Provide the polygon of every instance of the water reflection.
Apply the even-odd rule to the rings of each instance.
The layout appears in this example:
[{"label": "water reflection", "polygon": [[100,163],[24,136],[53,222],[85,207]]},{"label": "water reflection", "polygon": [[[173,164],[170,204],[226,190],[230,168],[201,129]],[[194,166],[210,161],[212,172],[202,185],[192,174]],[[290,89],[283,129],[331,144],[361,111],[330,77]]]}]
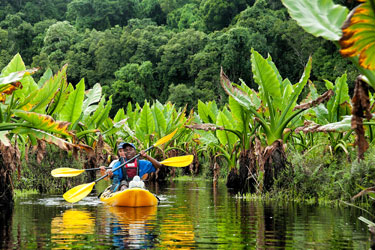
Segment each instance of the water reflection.
[{"label": "water reflection", "polygon": [[161,247],[163,249],[191,249],[195,244],[195,238],[194,227],[191,221],[187,218],[185,214],[170,214],[169,218],[166,218],[160,222],[160,245],[157,247]]},{"label": "water reflection", "polygon": [[123,249],[147,249],[153,247],[153,240],[157,237],[153,232],[154,227],[154,223],[149,223],[150,221],[155,220],[157,209],[156,205],[149,207],[107,207],[114,216],[110,218],[110,228],[112,236],[113,244],[116,248]]},{"label": "water reflection", "polygon": [[215,190],[210,182],[185,182],[179,181],[158,190],[157,195],[162,198],[160,205],[156,207],[134,208],[109,207],[97,201],[97,197],[89,197],[80,203],[72,205],[65,203],[60,197],[48,196],[38,196],[18,200],[12,212],[7,212],[0,207],[0,249],[68,249],[72,248],[81,249],[85,248],[92,249],[209,249],[369,249],[370,244],[367,226],[356,218],[364,214],[360,210],[352,208],[307,206],[302,204],[249,201],[228,194],[224,184]]},{"label": "water reflection", "polygon": [[55,247],[52,249],[71,249],[71,248],[84,245],[84,243],[78,243],[84,239],[83,235],[89,235],[94,233],[95,229],[95,220],[91,213],[87,211],[83,211],[74,209],[70,209],[65,211],[62,215],[57,216],[51,220],[51,240]]},{"label": "water reflection", "polygon": [[11,242],[10,240],[11,238],[12,224],[13,206],[8,206],[10,207],[4,206],[0,206],[0,249],[6,249],[10,247]]}]

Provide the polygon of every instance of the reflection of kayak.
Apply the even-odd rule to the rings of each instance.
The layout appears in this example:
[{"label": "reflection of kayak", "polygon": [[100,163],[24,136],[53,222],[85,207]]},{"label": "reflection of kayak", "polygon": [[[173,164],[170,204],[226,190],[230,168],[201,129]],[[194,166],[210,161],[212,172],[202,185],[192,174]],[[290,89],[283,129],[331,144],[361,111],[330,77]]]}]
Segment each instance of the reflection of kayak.
[{"label": "reflection of kayak", "polygon": [[105,203],[112,206],[138,207],[156,206],[158,203],[158,201],[154,194],[145,189],[139,188],[132,188],[112,193],[105,192],[100,196],[100,200]]},{"label": "reflection of kayak", "polygon": [[111,207],[110,206],[109,211],[116,215],[119,221],[123,224],[135,223],[139,222],[143,222],[151,218],[156,215],[157,210],[157,206],[149,206],[147,207]]},{"label": "reflection of kayak", "polygon": [[61,215],[54,218],[51,222],[51,241],[53,245],[52,249],[71,249],[84,248],[85,245],[78,241],[82,240],[82,235],[89,235],[94,234],[95,230],[95,219],[90,212],[86,211],[73,210],[67,210]]},{"label": "reflection of kayak", "polygon": [[80,234],[92,234],[94,231],[94,223],[95,225],[94,217],[89,212],[85,211],[75,210],[71,209],[65,211],[62,216],[58,216],[53,219],[51,223],[51,230],[52,234],[67,234],[71,235]]}]

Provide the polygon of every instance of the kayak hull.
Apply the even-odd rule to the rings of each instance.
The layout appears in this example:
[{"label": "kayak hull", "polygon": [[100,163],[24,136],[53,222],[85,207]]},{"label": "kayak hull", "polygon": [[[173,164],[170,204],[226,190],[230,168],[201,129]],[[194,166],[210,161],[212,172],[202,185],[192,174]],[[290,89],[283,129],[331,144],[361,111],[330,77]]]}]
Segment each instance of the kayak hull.
[{"label": "kayak hull", "polygon": [[104,193],[101,195],[100,200],[108,205],[112,206],[133,207],[143,207],[156,206],[158,203],[158,201],[154,194],[153,194],[147,190],[140,188],[132,188],[112,193],[108,195],[108,194]]}]

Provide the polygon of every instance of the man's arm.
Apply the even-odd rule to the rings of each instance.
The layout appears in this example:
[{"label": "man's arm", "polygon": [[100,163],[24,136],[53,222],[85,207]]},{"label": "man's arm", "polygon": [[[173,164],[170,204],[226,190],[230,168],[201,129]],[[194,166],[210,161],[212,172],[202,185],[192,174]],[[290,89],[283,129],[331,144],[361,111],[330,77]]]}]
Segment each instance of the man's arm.
[{"label": "man's arm", "polygon": [[163,165],[161,163],[152,157],[148,155],[142,150],[143,151],[140,151],[141,156],[145,158],[147,160],[151,162],[155,168],[159,168]]}]

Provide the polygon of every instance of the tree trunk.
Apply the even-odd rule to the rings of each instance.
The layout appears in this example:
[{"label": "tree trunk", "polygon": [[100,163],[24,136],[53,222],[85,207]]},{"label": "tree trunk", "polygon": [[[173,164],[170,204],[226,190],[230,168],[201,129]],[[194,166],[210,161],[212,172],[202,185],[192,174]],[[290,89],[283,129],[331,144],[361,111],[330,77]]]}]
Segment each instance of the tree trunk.
[{"label": "tree trunk", "polygon": [[268,191],[272,188],[274,181],[278,176],[281,171],[285,169],[287,162],[282,140],[277,140],[270,146],[266,148],[265,149],[263,154],[264,166],[264,191]]},{"label": "tree trunk", "polygon": [[239,171],[240,185],[241,186],[240,193],[243,194],[248,192],[253,193],[256,191],[256,160],[253,149],[249,149],[247,150],[241,151],[239,161],[240,167]]},{"label": "tree trunk", "polygon": [[13,190],[12,175],[14,171],[18,168],[20,174],[20,152],[17,145],[5,145],[0,140],[0,199],[0,205],[8,205],[13,202]]},{"label": "tree trunk", "polygon": [[0,207],[3,206],[9,206],[12,202],[13,204],[13,189],[12,178],[11,176],[13,171],[12,171],[8,168],[7,167],[2,160],[1,158],[0,161]]},{"label": "tree trunk", "polygon": [[241,190],[240,182],[241,182],[238,172],[237,168],[235,167],[233,167],[230,171],[227,178],[227,182],[226,185],[228,189],[230,189],[231,192],[236,193]]}]

